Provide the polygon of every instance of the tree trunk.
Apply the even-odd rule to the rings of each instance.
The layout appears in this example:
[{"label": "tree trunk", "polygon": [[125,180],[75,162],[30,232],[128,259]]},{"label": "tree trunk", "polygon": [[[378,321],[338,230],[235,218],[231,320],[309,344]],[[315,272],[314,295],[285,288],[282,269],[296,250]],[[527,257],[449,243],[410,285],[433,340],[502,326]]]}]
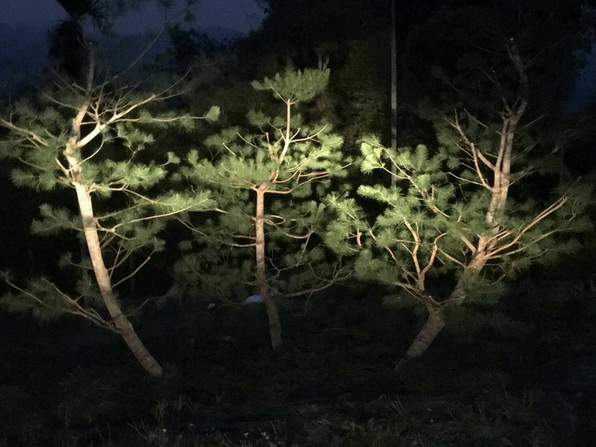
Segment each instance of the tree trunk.
[{"label": "tree trunk", "polygon": [[[106,267],[101,249],[93,207],[91,195],[87,188],[81,181],[81,166],[82,162],[81,149],[92,140],[92,136],[100,132],[103,126],[97,125],[93,131],[81,141],[81,127],[91,102],[88,97],[79,108],[72,121],[69,138],[64,149],[63,153],[68,162],[68,170],[59,165],[75,189],[86,243],[96,281],[104,303],[112,319],[114,325],[127,345],[144,369],[152,376],[161,376],[163,371],[158,362],[153,358],[136,333],[128,318],[123,314],[122,309],[113,291],[110,275]],[[91,91],[93,64],[89,66],[87,90]]]},{"label": "tree trunk", "polygon": [[483,251],[491,242],[493,238],[481,238],[476,249],[482,254],[477,253],[468,264],[465,268],[457,283],[441,307],[428,303],[427,308],[429,315],[426,322],[408,349],[406,353],[398,362],[395,367],[395,371],[400,370],[403,365],[410,360],[420,356],[425,353],[436,337],[444,327],[446,323],[445,318],[445,310],[448,306],[461,305],[466,299],[468,292],[475,282],[486,263],[486,259]]},{"label": "tree trunk", "polygon": [[399,360],[394,369],[396,371],[400,370],[407,361],[420,356],[425,353],[436,337],[445,326],[445,313],[444,308],[434,308],[429,306],[428,308],[429,314],[427,320],[408,349],[405,355]]},{"label": "tree trunk", "polygon": [[105,265],[102,253],[95,220],[91,197],[86,187],[78,181],[74,181],[84,232],[90,258],[97,283],[103,300],[116,328],[127,345],[144,369],[152,376],[162,376],[162,369],[158,362],[153,358],[136,333],[131,323],[123,313],[120,304],[114,294],[109,274]]},{"label": "tree trunk", "polygon": [[264,201],[267,185],[264,184],[255,189],[256,195],[255,226],[255,243],[256,265],[256,279],[258,291],[262,298],[267,310],[271,343],[274,350],[279,350],[282,346],[282,340],[281,327],[277,303],[272,295],[270,286],[268,282],[266,270],[265,244],[264,227]]},{"label": "tree trunk", "polygon": [[[502,125],[498,150],[494,163],[491,167],[493,174],[493,186],[488,188],[491,194],[491,199],[485,217],[485,222],[490,226],[488,234],[480,235],[470,260],[466,265],[456,285],[446,300],[440,305],[428,303],[429,317],[404,356],[396,365],[395,370],[399,369],[407,361],[424,353],[445,325],[445,307],[453,305],[461,305],[467,297],[469,291],[476,281],[491,255],[498,242],[497,236],[506,205],[511,184],[511,168],[515,139],[519,123],[527,108],[528,84],[527,74],[515,41],[511,39],[507,46],[508,55],[519,73],[520,79],[520,92],[515,102],[511,107],[506,104],[506,112],[502,113]],[[461,135],[465,137],[464,133],[460,130]]]}]

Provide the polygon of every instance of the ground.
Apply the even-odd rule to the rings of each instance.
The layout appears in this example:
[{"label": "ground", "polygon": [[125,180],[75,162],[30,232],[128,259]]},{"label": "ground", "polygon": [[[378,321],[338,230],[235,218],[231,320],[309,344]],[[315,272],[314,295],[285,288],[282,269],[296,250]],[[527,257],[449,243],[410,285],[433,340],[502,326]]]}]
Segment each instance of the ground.
[{"label": "ground", "polygon": [[450,317],[450,324],[424,357],[407,365],[398,375],[391,371],[399,353],[404,351],[422,319],[410,308],[396,307],[377,290],[360,290],[336,291],[315,301],[307,313],[297,306],[282,313],[286,347],[280,354],[269,351],[266,317],[260,305],[206,308],[200,301],[182,303],[171,302],[161,308],[148,309],[135,320],[140,335],[165,368],[163,379],[147,378],[119,338],[74,317],[40,325],[23,316],[0,314],[0,446],[250,446],[350,446],[370,445],[387,446],[596,446],[596,327],[592,291],[582,291],[562,297],[546,296],[543,291],[511,293],[494,306],[469,306]]}]

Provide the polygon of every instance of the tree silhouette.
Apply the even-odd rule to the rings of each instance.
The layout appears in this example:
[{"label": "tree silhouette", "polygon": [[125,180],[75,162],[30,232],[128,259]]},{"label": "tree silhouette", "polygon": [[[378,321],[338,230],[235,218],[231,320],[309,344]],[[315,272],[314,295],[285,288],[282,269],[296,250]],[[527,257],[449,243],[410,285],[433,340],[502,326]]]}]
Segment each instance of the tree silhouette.
[{"label": "tree silhouette", "polygon": [[89,43],[83,33],[83,22],[85,17],[89,17],[97,29],[101,29],[106,20],[106,3],[100,0],[57,0],[67,13],[69,17],[58,24],[50,33],[50,42],[49,53],[52,66],[58,73],[75,81],[80,81],[89,64]]}]

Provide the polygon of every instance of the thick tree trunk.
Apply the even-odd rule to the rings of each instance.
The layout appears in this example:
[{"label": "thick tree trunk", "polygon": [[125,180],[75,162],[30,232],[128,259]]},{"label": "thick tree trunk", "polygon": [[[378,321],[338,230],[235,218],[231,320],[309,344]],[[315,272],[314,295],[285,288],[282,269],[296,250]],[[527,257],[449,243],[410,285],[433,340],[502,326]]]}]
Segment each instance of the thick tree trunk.
[{"label": "thick tree trunk", "polygon": [[493,237],[489,236],[488,237],[482,236],[477,246],[477,252],[481,253],[474,256],[470,262],[466,266],[453,290],[452,291],[446,301],[450,304],[460,305],[464,302],[468,294],[468,292],[474,285],[486,264],[486,251],[492,249],[495,242]]},{"label": "thick tree trunk", "polygon": [[158,362],[153,358],[136,333],[128,318],[122,313],[122,309],[113,291],[109,274],[104,262],[95,221],[91,197],[84,185],[75,181],[74,183],[83,224],[84,233],[92,266],[102,298],[115,326],[127,345],[144,369],[152,376],[162,376],[162,369]]},{"label": "thick tree trunk", "polygon": [[[96,281],[104,303],[112,319],[114,325],[127,345],[144,369],[152,376],[161,376],[163,371],[158,362],[153,358],[136,333],[128,318],[123,314],[121,306],[114,294],[110,276],[105,264],[98,235],[97,224],[94,213],[91,195],[86,186],[80,181],[82,160],[81,149],[93,139],[92,137],[100,132],[102,128],[99,124],[81,141],[81,126],[89,108],[90,100],[88,99],[81,105],[72,121],[69,138],[67,142],[63,153],[68,162],[68,169],[61,167],[75,189],[86,243]],[[93,65],[91,63],[88,74],[88,91],[91,92]]]},{"label": "thick tree trunk", "polygon": [[400,370],[403,365],[410,360],[423,355],[446,324],[445,317],[445,311],[448,306],[461,305],[465,300],[470,289],[474,284],[486,263],[486,259],[482,252],[492,240],[491,238],[481,238],[477,248],[482,254],[476,254],[465,268],[456,285],[450,294],[440,307],[435,304],[428,303],[427,308],[429,315],[426,322],[408,349],[406,353],[398,362],[395,367],[395,371]]},{"label": "thick tree trunk", "polygon": [[258,291],[261,296],[266,307],[269,325],[271,343],[274,350],[279,350],[282,346],[282,338],[281,327],[277,303],[272,295],[270,286],[268,282],[266,270],[265,244],[264,227],[264,199],[267,188],[268,187],[264,184],[255,189],[256,195],[255,226],[255,244],[256,266],[256,279]]},{"label": "thick tree trunk", "polygon": [[[416,337],[403,358],[395,366],[396,371],[407,361],[424,353],[445,325],[445,308],[454,305],[460,305],[464,302],[490,257],[495,255],[495,248],[499,242],[497,237],[507,202],[511,180],[511,170],[516,134],[519,123],[527,108],[528,82],[527,74],[515,41],[512,38],[506,47],[510,58],[519,73],[520,79],[520,92],[512,107],[506,105],[505,112],[501,114],[502,118],[502,127],[499,133],[500,139],[497,154],[493,162],[482,162],[493,172],[493,184],[489,187],[482,174],[478,169],[478,174],[492,195],[485,217],[485,221],[489,226],[489,233],[479,235],[470,260],[466,265],[455,287],[445,301],[441,303],[426,303],[429,314],[427,321]],[[458,124],[458,129],[462,137],[468,140]],[[477,150],[470,142],[473,153]]]},{"label": "thick tree trunk", "polygon": [[408,349],[405,355],[399,360],[394,369],[397,371],[408,361],[424,354],[437,336],[445,326],[445,319],[444,308],[434,308],[428,307],[429,313],[427,320]]}]

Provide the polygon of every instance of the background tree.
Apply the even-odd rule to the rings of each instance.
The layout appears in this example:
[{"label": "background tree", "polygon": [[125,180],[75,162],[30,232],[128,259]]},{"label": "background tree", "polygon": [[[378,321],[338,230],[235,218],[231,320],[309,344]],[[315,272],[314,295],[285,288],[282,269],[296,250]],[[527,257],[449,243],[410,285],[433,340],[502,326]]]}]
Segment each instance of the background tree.
[{"label": "background tree", "polygon": [[[324,68],[284,72],[251,85],[257,90],[270,92],[283,106],[283,114],[271,117],[261,111],[251,111],[248,115],[249,123],[258,133],[249,133],[238,127],[223,130],[220,134],[207,139],[206,144],[212,154],[210,159],[192,151],[188,159],[191,167],[183,172],[185,177],[200,188],[211,188],[219,198],[220,216],[197,225],[199,251],[185,258],[177,272],[196,282],[197,277],[216,287],[220,297],[229,300],[229,294],[240,286],[253,286],[266,305],[272,347],[278,350],[282,345],[278,300],[323,289],[347,273],[342,268],[325,266],[325,252],[319,247],[314,234],[316,225],[321,219],[322,208],[317,199],[331,186],[331,179],[345,177],[346,160],[341,151],[342,138],[332,132],[331,126],[324,122],[311,122],[296,110],[301,104],[311,102],[328,84],[329,70]],[[218,259],[228,263],[223,269]]]},{"label": "background tree", "polygon": [[[445,325],[448,308],[462,304],[470,297],[494,293],[491,284],[515,275],[535,263],[552,263],[558,256],[565,255],[579,247],[568,235],[590,229],[590,224],[583,211],[590,198],[590,192],[586,185],[562,183],[548,191],[533,188],[539,165],[532,162],[530,155],[535,146],[520,136],[521,121],[528,107],[529,84],[526,69],[515,40],[511,39],[503,45],[518,76],[519,89],[512,99],[502,96],[503,109],[495,113],[500,119],[500,125],[486,124],[464,110],[447,119],[444,125],[437,124],[439,151],[434,155],[423,145],[414,149],[404,148],[398,153],[373,140],[362,143],[362,170],[366,174],[380,169],[396,179],[396,188],[379,185],[359,186],[358,195],[382,203],[384,210],[370,225],[354,201],[335,198],[328,202],[340,217],[328,228],[328,243],[343,255],[357,249],[356,271],[361,277],[400,287],[425,306],[429,317],[404,356],[403,361],[422,355]],[[525,178],[530,181],[530,189],[512,187]],[[449,284],[448,291],[442,293],[436,283]],[[352,248],[343,244],[351,239],[357,243]]]},{"label": "background tree", "polygon": [[356,1],[347,3],[331,0],[316,2],[301,0],[292,3],[266,0],[262,2],[268,13],[259,30],[233,46],[247,75],[252,79],[261,77],[275,70],[282,70],[290,61],[297,66],[312,66],[326,60],[334,74],[327,90],[316,98],[313,104],[344,138],[345,146],[349,151],[360,131],[379,132],[389,135],[389,81],[390,77],[389,62],[389,4],[382,1]]},{"label": "background tree", "polygon": [[[542,119],[533,129],[554,130],[567,99],[583,57],[591,46],[593,19],[589,11],[593,1],[575,0],[472,1],[468,0],[445,1],[441,0],[413,3],[396,0],[398,128],[398,146],[416,145],[420,141],[431,143],[435,136],[429,121],[434,120],[419,103],[428,100],[445,115],[467,100],[466,107],[471,108],[470,96],[476,97],[478,105],[486,105],[488,115],[501,105],[499,95],[488,80],[495,77],[494,69],[512,70],[502,56],[501,41],[510,37],[515,37],[521,52],[530,55],[533,62],[530,75],[534,81],[530,88],[543,93],[542,98],[536,98],[529,113],[536,117],[548,111],[557,110],[550,120]],[[243,55],[243,66],[262,70],[290,59],[300,64],[311,64],[321,57],[329,57],[334,76],[324,102],[338,132],[344,135],[347,147],[357,146],[358,137],[367,132],[380,135],[382,143],[388,146],[390,141],[390,45],[391,0],[344,2],[333,0],[314,2],[307,0],[288,1],[262,0],[268,12],[261,30],[237,46]]]},{"label": "background tree", "polygon": [[85,36],[83,25],[85,18],[90,18],[96,28],[100,30],[108,25],[106,21],[106,13],[107,3],[101,0],[57,0],[68,14],[68,18],[60,22],[50,33],[50,46],[49,51],[51,62],[57,71],[73,80],[82,81],[84,77],[90,62],[89,44]]},{"label": "background tree", "polygon": [[[83,238],[90,264],[69,253],[62,258],[61,264],[81,269],[74,294],[63,291],[57,284],[44,278],[32,279],[23,285],[6,273],[3,277],[17,292],[2,296],[2,304],[12,310],[31,311],[40,317],[54,317],[64,313],[78,315],[119,334],[140,363],[151,375],[160,376],[163,370],[138,337],[114,288],[130,278],[148,261],[152,253],[163,249],[163,242],[156,236],[163,228],[163,219],[183,211],[205,209],[214,206],[206,191],[187,197],[174,193],[160,193],[155,187],[166,177],[168,166],[178,161],[172,153],[163,164],[142,161],[140,152],[154,141],[150,130],[169,125],[191,126],[192,118],[171,113],[152,115],[150,106],[171,96],[171,90],[154,93],[143,93],[130,87],[111,85],[107,82],[94,85],[93,65],[88,68],[86,85],[68,84],[53,92],[44,92],[34,100],[24,99],[14,104],[9,116],[0,119],[0,124],[10,132],[2,145],[2,156],[20,161],[23,167],[13,170],[12,179],[17,186],[25,186],[38,190],[73,190],[76,198],[75,213],[67,208],[55,208],[47,204],[40,207],[41,219],[33,222],[32,232],[50,234],[63,230],[71,231]],[[144,262],[128,275],[119,275],[118,270],[133,252],[142,249],[149,253]],[[104,305],[110,317],[105,317],[87,302],[89,298],[96,298]],[[218,110],[214,109],[206,118],[215,118]]]}]

